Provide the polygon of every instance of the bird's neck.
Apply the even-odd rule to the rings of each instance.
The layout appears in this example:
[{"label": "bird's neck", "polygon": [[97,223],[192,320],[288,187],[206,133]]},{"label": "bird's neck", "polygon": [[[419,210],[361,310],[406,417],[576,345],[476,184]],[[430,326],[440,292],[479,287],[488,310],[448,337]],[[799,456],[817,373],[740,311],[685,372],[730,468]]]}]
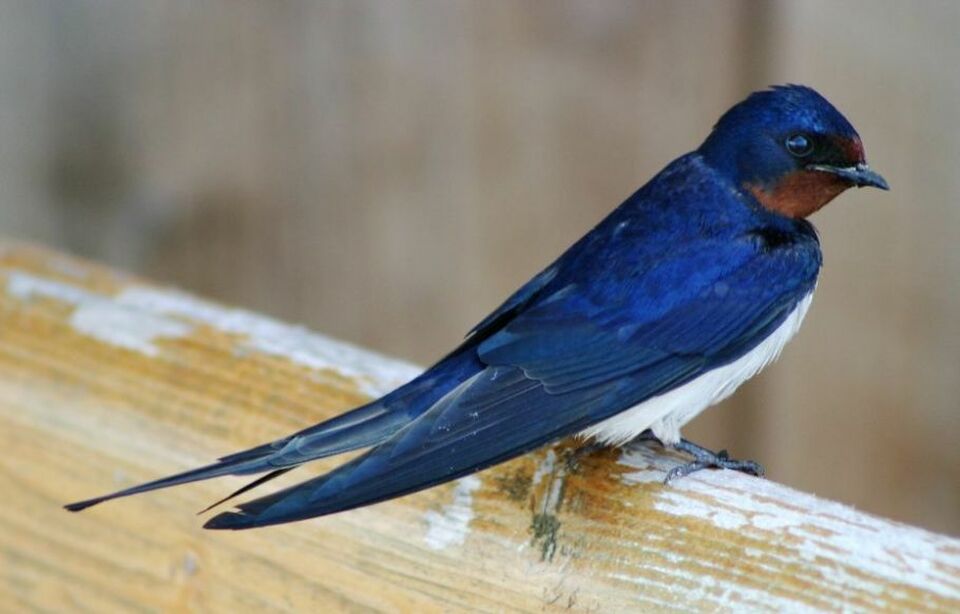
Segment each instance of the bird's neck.
[{"label": "bird's neck", "polygon": [[[819,210],[851,185],[834,174],[794,168],[777,173],[777,165],[784,164],[772,152],[761,149],[739,152],[731,151],[724,138],[715,131],[701,146],[697,151],[704,163],[713,169],[746,198],[768,211],[792,219],[803,219]],[[745,164],[744,160],[749,160],[751,164]]]},{"label": "bird's neck", "polygon": [[768,184],[753,182],[745,182],[740,186],[762,206],[769,211],[794,219],[803,219],[816,212],[848,188],[849,184],[835,175],[817,171],[797,170],[786,174],[777,180]]}]

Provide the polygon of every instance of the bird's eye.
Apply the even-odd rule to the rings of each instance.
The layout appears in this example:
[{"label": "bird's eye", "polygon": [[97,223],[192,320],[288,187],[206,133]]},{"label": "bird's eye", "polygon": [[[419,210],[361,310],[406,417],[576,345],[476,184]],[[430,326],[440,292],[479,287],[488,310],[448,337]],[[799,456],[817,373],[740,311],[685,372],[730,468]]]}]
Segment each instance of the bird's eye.
[{"label": "bird's eye", "polygon": [[789,153],[796,157],[804,157],[812,153],[814,146],[813,140],[805,134],[795,134],[788,137],[785,142],[785,146]]}]

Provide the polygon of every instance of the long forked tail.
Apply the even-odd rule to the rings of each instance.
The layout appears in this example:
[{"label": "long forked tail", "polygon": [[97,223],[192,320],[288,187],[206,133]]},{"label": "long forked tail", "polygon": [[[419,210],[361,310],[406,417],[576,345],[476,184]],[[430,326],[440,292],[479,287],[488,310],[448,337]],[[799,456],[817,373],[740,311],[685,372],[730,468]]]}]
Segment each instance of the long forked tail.
[{"label": "long forked tail", "polygon": [[178,485],[229,475],[245,475],[270,472],[269,474],[242,488],[218,503],[225,501],[286,472],[305,462],[369,446],[382,441],[407,421],[401,412],[389,412],[384,403],[385,398],[279,440],[220,458],[217,462],[105,495],[65,505],[66,510],[77,512],[106,501]]},{"label": "long forked tail", "polygon": [[164,488],[226,475],[247,473],[246,468],[251,472],[264,471],[263,464],[264,456],[259,459],[252,459],[248,461],[230,462],[219,462],[164,478],[152,481],[105,495],[65,505],[65,509],[73,512],[77,512],[106,501]]},{"label": "long forked tail", "polygon": [[281,439],[220,458],[216,463],[98,497],[66,505],[67,510],[77,512],[105,501],[192,482],[228,475],[266,474],[220,501],[216,505],[266,482],[305,462],[379,444],[420,415],[457,384],[479,371],[481,366],[472,349],[473,341],[467,341],[463,346],[411,381],[377,400]]}]

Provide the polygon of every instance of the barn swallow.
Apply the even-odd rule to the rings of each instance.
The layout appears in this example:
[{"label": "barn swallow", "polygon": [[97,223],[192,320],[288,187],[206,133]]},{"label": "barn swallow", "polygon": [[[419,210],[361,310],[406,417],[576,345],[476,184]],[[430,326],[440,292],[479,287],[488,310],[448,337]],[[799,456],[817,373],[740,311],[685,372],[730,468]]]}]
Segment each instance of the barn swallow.
[{"label": "barn swallow", "polygon": [[787,85],[756,92],[724,113],[700,148],[676,159],[477,325],[457,348],[410,382],[368,404],[268,444],[226,456],[211,465],[65,507],[74,512],[106,500],[222,475],[264,475],[232,495],[239,494],[311,460],[364,448],[369,450],[326,474],[243,504],[206,522],[210,529],[246,529],[327,515],[405,495],[487,468],[559,439],[579,434],[600,444],[620,445],[639,437],[657,440],[694,457],[667,476],[672,479],[711,466],[761,474],[760,465],[712,452],[680,437],[680,428],[707,407],[723,399],[776,358],[799,327],[809,307],[822,261],[818,235],[807,218],[851,186],[889,189],[885,180],[867,165],[861,139],[849,122],[822,96],[807,86]]}]

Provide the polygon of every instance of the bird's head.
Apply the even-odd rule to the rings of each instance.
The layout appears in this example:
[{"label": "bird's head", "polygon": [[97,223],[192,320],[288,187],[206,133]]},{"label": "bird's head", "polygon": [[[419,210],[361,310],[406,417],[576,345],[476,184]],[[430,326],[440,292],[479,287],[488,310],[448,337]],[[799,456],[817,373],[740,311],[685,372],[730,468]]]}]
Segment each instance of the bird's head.
[{"label": "bird's head", "polygon": [[740,188],[753,195],[759,203],[768,209],[792,218],[803,218],[815,212],[848,188],[870,186],[886,190],[888,186],[885,180],[867,165],[861,139],[847,119],[816,91],[805,86],[789,85],[754,93],[722,116],[699,151],[709,165],[728,175]]}]

